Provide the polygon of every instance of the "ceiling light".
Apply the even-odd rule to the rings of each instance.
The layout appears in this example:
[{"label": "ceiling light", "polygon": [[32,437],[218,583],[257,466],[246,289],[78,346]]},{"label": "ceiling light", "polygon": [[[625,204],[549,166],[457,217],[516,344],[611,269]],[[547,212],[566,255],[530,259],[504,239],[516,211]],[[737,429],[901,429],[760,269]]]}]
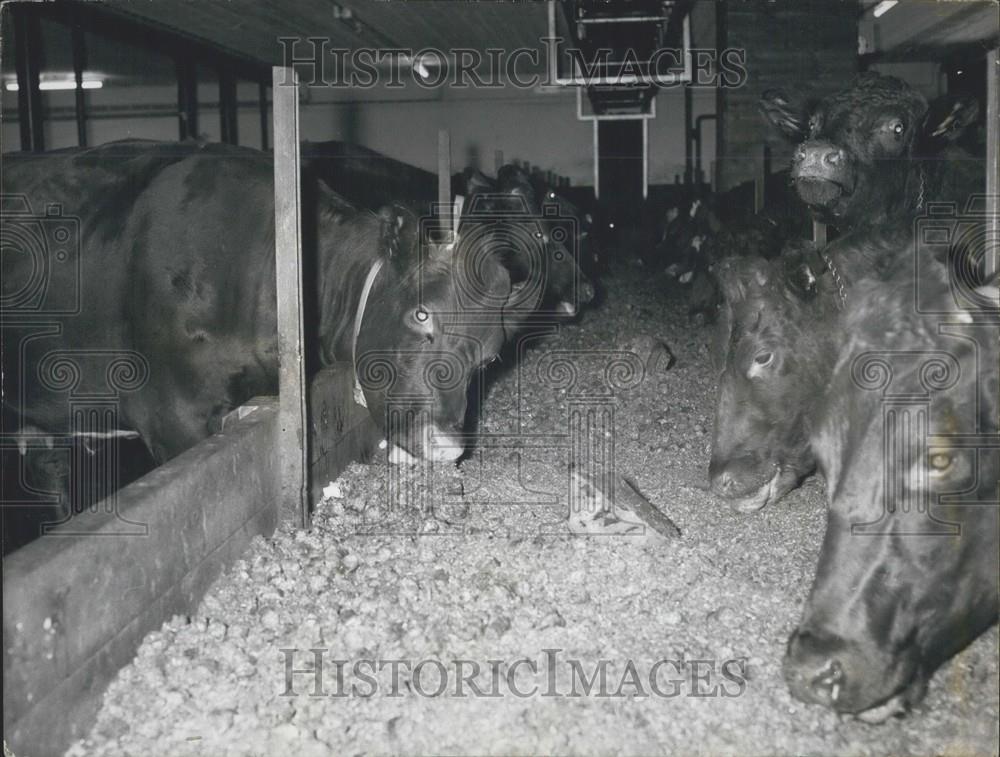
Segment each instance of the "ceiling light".
[{"label": "ceiling light", "polygon": [[898,0],[881,0],[875,7],[873,13],[874,18],[879,18],[898,4]]},{"label": "ceiling light", "polygon": [[[76,89],[76,84],[75,80],[70,79],[68,80],[48,80],[39,82],[39,89],[42,91],[49,91],[72,90]],[[100,80],[87,79],[82,81],[81,88],[86,90],[91,89],[99,89],[103,87],[103,82]],[[15,81],[10,81],[5,84],[5,89],[11,92],[18,91],[20,85]]]}]

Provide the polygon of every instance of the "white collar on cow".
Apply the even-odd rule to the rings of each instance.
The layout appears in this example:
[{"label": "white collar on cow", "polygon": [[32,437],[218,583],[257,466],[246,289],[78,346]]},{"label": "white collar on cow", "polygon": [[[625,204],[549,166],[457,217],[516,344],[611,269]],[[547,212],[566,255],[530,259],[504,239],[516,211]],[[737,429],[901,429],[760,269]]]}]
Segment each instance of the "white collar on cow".
[{"label": "white collar on cow", "polygon": [[[353,399],[358,405],[367,408],[367,402],[357,372],[357,343],[367,303],[376,278],[384,264],[384,259],[379,257],[370,268],[365,281],[354,322],[352,345],[352,366],[354,377]],[[458,229],[461,222],[464,199],[463,195],[457,195],[454,201],[452,216],[452,239],[448,247],[449,253],[457,243],[458,237]]]},{"label": "white collar on cow", "polygon": [[356,352],[358,339],[368,299],[376,279],[384,263],[383,258],[379,257],[370,268],[365,281],[354,322],[352,345],[352,366],[354,377],[354,399],[356,403],[363,407],[367,408],[367,403],[362,386],[358,377]]}]

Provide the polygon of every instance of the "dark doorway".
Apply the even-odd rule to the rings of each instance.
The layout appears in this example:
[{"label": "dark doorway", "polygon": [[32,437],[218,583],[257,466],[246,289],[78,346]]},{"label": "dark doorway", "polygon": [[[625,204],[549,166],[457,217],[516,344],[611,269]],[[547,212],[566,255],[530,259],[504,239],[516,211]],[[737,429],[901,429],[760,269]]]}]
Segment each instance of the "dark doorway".
[{"label": "dark doorway", "polygon": [[635,222],[641,209],[643,198],[643,121],[639,119],[598,121],[598,175],[600,198],[621,223]]}]

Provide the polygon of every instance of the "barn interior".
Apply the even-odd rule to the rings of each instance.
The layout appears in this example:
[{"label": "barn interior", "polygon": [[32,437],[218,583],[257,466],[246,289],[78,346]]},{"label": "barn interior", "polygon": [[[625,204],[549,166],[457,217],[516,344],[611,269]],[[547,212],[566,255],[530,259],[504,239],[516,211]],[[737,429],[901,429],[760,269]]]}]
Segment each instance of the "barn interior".
[{"label": "barn interior", "polygon": [[[898,78],[932,105],[970,102],[979,107],[954,143],[984,175],[972,212],[997,240],[999,23],[996,2],[920,0],[549,0],[534,3],[338,0],[231,2],[65,2],[4,4],[0,21],[0,144],[3,154],[3,598],[5,748],[16,754],[330,754],[699,753],[996,754],[1000,663],[996,625],[942,665],[913,711],[875,726],[791,696],[781,661],[810,593],[827,521],[828,496],[820,475],[755,513],[737,512],[709,486],[709,462],[718,433],[720,289],[714,267],[726,256],[781,253],[773,229],[821,245],[846,233],[811,214],[797,198],[790,172],[797,147],[762,116],[762,96],[778,90],[811,104],[842,90],[865,71]],[[195,153],[248,147],[273,164],[274,202],[220,218],[211,246],[221,251],[262,216],[270,225],[280,371],[216,415],[197,445],[163,456],[131,426],[108,425],[146,380],[101,395],[57,386],[63,414],[90,427],[53,432],[32,420],[25,397],[50,379],[15,362],[89,317],[86,293],[66,309],[46,306],[59,222],[87,229],[86,178],[72,201],[31,194],[10,178],[19,159],[53,160],[125,140],[150,140]],[[565,290],[545,294],[509,340],[474,367],[457,452],[399,465],[389,415],[364,398],[356,355],[327,360],[311,292],[321,274],[308,260],[315,177],[372,223],[397,202],[429,232],[428,249],[472,237],[476,180],[499,192],[512,175],[539,203],[526,209],[550,238],[562,233],[573,272]],[[70,345],[70,363],[111,376],[113,346],[96,341]],[[356,352],[371,280],[346,310]],[[665,694],[643,677],[657,660],[670,662]],[[69,263],[79,266],[88,244],[73,234]],[[135,370],[155,372],[164,359],[146,352]],[[114,149],[96,156],[106,166],[132,158]],[[18,256],[34,261],[25,276],[8,267]],[[614,511],[618,500],[628,517],[585,518]],[[601,682],[578,693],[581,672]],[[129,272],[122,296],[138,296]]]}]

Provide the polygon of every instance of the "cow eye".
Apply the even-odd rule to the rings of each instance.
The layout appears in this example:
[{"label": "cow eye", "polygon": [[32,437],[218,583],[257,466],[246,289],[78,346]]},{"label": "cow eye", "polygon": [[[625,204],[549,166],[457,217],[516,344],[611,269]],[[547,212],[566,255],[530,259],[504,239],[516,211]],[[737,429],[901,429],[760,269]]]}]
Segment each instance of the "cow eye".
[{"label": "cow eye", "polygon": [[772,362],[774,357],[773,352],[763,352],[754,357],[754,363],[758,366],[763,367],[768,365]]},{"label": "cow eye", "polygon": [[953,463],[953,459],[951,455],[945,452],[931,452],[928,457],[928,465],[931,470],[932,474],[943,474],[951,468]]},{"label": "cow eye", "polygon": [[905,129],[905,125],[902,121],[897,119],[891,122],[890,126],[892,131],[896,136],[900,136],[904,133]]}]

